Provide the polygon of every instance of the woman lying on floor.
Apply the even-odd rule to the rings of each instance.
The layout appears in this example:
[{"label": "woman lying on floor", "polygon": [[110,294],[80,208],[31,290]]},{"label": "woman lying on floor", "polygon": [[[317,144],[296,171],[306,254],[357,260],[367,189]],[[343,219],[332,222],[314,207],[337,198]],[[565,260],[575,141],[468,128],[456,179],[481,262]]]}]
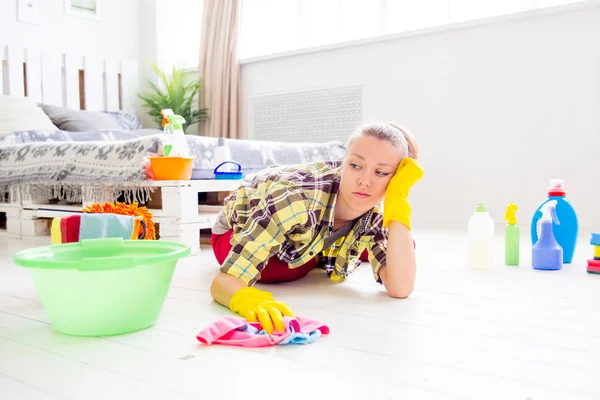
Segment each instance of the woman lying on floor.
[{"label": "woman lying on floor", "polygon": [[[275,300],[271,293],[252,287],[257,282],[266,283],[290,281],[301,278],[314,268],[324,268],[332,280],[342,280],[363,260],[370,260],[375,280],[383,284],[390,297],[405,298],[413,292],[416,271],[413,240],[411,234],[410,205],[407,199],[410,189],[422,177],[423,172],[417,161],[418,147],[410,134],[395,124],[369,124],[360,127],[348,142],[345,159],[340,162],[317,162],[295,166],[276,167],[255,175],[250,182],[245,182],[226,199],[224,207],[212,230],[212,248],[222,268],[211,284],[211,295],[218,302],[251,321],[260,323],[268,333],[283,330],[283,316],[294,316],[288,304]],[[377,208],[383,199],[383,214]]]}]

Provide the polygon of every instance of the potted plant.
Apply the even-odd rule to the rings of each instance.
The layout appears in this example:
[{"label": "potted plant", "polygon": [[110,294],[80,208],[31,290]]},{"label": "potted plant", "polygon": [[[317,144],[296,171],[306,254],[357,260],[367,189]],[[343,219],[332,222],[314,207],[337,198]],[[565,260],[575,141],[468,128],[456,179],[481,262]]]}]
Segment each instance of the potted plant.
[{"label": "potted plant", "polygon": [[150,63],[150,65],[155,73],[160,79],[161,88],[150,79],[148,80],[151,90],[137,95],[143,102],[143,106],[148,109],[148,114],[156,123],[159,128],[162,128],[163,117],[161,113],[162,109],[171,109],[175,114],[183,117],[186,121],[183,125],[183,129],[186,133],[188,127],[198,122],[208,118],[208,108],[196,108],[198,96],[201,86],[201,81],[193,76],[193,72],[187,72],[181,68],[173,67],[171,76],[168,76],[156,66]]}]

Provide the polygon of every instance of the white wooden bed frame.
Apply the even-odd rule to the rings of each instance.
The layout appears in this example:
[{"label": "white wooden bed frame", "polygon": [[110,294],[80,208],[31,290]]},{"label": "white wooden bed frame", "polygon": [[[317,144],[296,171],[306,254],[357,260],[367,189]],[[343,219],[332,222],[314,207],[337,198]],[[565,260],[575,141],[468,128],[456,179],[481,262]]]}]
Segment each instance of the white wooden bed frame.
[{"label": "white wooden bed frame", "polygon": [[135,110],[137,102],[135,93],[138,88],[138,65],[137,61],[107,59],[94,56],[82,56],[58,53],[37,49],[27,49],[11,46],[2,46],[0,50],[1,69],[0,90],[3,94],[14,96],[25,96],[33,98],[38,102],[81,110],[102,111]]},{"label": "white wooden bed frame", "polygon": [[[97,57],[55,53],[33,49],[26,49],[10,46],[0,47],[0,93],[13,96],[25,96],[33,98],[38,102],[81,110],[102,111],[136,111],[138,82],[138,65],[136,61],[106,59]],[[200,229],[211,228],[221,206],[198,205],[198,193],[209,192],[227,192],[237,189],[238,181],[155,181],[151,202],[147,206],[153,214],[160,239],[180,241],[189,245],[193,255],[200,251]],[[82,204],[72,205],[49,204],[49,199],[36,199],[32,201],[19,201],[7,204],[0,203],[0,213],[7,221],[0,225],[0,236],[19,238],[50,235],[49,229],[52,218],[66,216],[74,213],[90,203],[84,199]],[[106,197],[103,201],[112,202],[116,200]]]}]

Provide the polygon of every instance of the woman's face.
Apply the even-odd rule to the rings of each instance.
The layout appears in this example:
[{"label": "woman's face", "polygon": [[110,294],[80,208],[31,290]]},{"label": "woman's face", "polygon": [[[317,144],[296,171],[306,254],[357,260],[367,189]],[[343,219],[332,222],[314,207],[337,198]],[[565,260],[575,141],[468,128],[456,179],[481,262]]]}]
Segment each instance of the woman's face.
[{"label": "woman's face", "polygon": [[347,150],[347,156],[343,162],[341,169],[341,179],[337,202],[347,209],[348,213],[357,217],[368,211],[383,200],[389,182],[396,171],[401,160],[400,150],[388,141],[369,136],[361,135],[352,141]]}]

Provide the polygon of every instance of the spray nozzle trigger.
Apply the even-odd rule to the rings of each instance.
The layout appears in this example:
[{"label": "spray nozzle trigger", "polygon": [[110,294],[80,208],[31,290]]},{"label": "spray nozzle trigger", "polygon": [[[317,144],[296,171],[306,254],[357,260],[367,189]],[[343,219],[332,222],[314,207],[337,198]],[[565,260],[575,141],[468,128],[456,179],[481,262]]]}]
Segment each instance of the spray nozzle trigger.
[{"label": "spray nozzle trigger", "polygon": [[171,129],[175,130],[182,129],[182,124],[186,122],[186,121],[183,117],[179,115],[174,114],[172,115],[167,115],[168,124]]},{"label": "spray nozzle trigger", "polygon": [[165,127],[169,122],[168,116],[173,115],[174,115],[173,111],[170,109],[163,109],[162,111],[161,109],[161,114],[163,117],[162,123],[162,127]]},{"label": "spray nozzle trigger", "polygon": [[559,221],[557,216],[555,207],[552,207],[551,210],[551,214],[553,222],[558,225],[560,224],[560,221]]},{"label": "spray nozzle trigger", "polygon": [[560,225],[560,221],[558,220],[558,216],[556,214],[556,208],[552,207],[551,211],[550,209],[550,214],[552,214],[552,220],[556,225]]},{"label": "spray nozzle trigger", "polygon": [[560,222],[557,217],[556,210],[556,206],[557,202],[556,200],[552,200],[544,204],[541,209],[542,215],[541,220],[544,221],[552,221],[559,226]]},{"label": "spray nozzle trigger", "polygon": [[509,225],[515,225],[516,223],[516,213],[518,209],[517,205],[513,203],[511,203],[507,208],[504,219],[507,220]]}]

